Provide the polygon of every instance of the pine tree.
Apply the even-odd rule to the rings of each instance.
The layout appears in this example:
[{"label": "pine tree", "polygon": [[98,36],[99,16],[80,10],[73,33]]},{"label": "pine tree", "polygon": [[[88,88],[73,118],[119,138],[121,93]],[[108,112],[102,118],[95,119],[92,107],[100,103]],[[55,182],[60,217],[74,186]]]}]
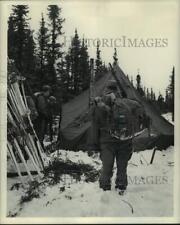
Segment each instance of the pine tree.
[{"label": "pine tree", "polygon": [[134,85],[133,76],[131,76],[131,81],[130,81],[133,87]]},{"label": "pine tree", "polygon": [[172,121],[174,121],[174,81],[175,69],[173,66],[172,73],[170,76],[170,83],[167,87],[165,91],[166,95],[165,96],[165,103],[166,107],[169,112],[172,112]]},{"label": "pine tree", "polygon": [[118,61],[117,55],[117,51],[115,47],[114,49],[114,53],[113,57],[114,61],[114,65],[116,65]]},{"label": "pine tree", "polygon": [[150,100],[150,95],[148,87],[146,90],[146,96],[147,100]]},{"label": "pine tree", "polygon": [[165,112],[165,105],[164,98],[160,92],[159,91],[159,95],[157,101],[158,105],[162,114],[163,113]]},{"label": "pine tree", "polygon": [[100,45],[100,43],[101,42],[97,41],[97,45],[96,56],[96,68],[95,77],[97,81],[100,77],[100,74],[102,65],[101,54],[100,56],[101,50],[99,49]]},{"label": "pine tree", "polygon": [[172,113],[172,121],[174,121],[174,83],[175,69],[173,65],[172,75],[170,77],[170,83],[169,87],[170,97],[170,109]]},{"label": "pine tree", "polygon": [[156,101],[156,96],[154,92],[153,100]]},{"label": "pine tree", "polygon": [[168,113],[170,110],[170,101],[169,88],[167,87],[165,91],[165,102]]},{"label": "pine tree", "polygon": [[8,55],[9,59],[15,59],[15,58],[17,54],[16,39],[16,30],[15,26],[14,17],[12,16],[10,16],[8,22]]},{"label": "pine tree", "polygon": [[165,101],[168,106],[168,101],[169,97],[168,88],[166,88],[165,93]]},{"label": "pine tree", "polygon": [[30,78],[31,78],[35,71],[36,63],[35,50],[35,46],[36,48],[33,36],[33,32],[30,30],[28,30],[27,35],[27,39],[26,48],[25,48],[23,53],[24,53],[23,61],[24,65],[23,63],[23,67],[24,71],[28,74],[26,76]]},{"label": "pine tree", "polygon": [[141,76],[138,74],[136,77],[137,84],[136,82],[137,91],[138,90],[139,90],[141,86]]},{"label": "pine tree", "polygon": [[67,83],[66,88],[66,92],[68,93],[71,88],[72,85],[71,80],[71,75],[70,77],[71,73],[71,57],[69,52],[68,52],[65,57],[66,72],[66,82],[67,80],[66,85]]},{"label": "pine tree", "polygon": [[80,50],[80,63],[79,67],[80,71],[79,70],[80,74],[80,78],[82,86],[82,90],[84,90],[88,88],[90,83],[90,75],[91,77],[90,73],[89,58],[87,46],[83,37],[82,44]]},{"label": "pine tree", "polygon": [[[27,61],[31,58],[31,62],[33,62],[34,52],[34,42],[32,34],[32,32],[30,29],[29,22],[28,24],[29,16],[28,18],[29,9],[27,5],[16,5],[12,7],[12,12],[9,18],[8,25],[8,56],[10,59],[14,59],[15,63],[16,66],[20,73],[22,73],[26,77],[28,72],[29,74],[29,68],[34,68],[34,65],[28,65],[31,64]],[[30,49],[30,44],[32,47],[32,49]],[[28,58],[27,56],[28,53]]]},{"label": "pine tree", "polygon": [[143,89],[144,95],[146,98],[146,89],[145,85]]},{"label": "pine tree", "polygon": [[142,96],[146,95],[145,94],[141,86],[141,76],[139,75],[139,71],[138,74],[136,77],[136,82],[137,82],[136,84],[136,88],[140,95]]},{"label": "pine tree", "polygon": [[74,94],[79,94],[80,92],[81,79],[80,74],[80,58],[81,44],[77,31],[77,29],[75,29],[75,34],[73,38],[72,39],[70,50],[71,66],[71,78],[73,89]]},{"label": "pine tree", "polygon": [[68,99],[68,94],[67,81],[66,64],[65,59],[63,58],[60,59],[62,60],[57,63],[57,81],[55,85],[54,84],[55,88],[54,89],[55,95],[59,102],[59,106],[62,102],[63,101],[67,101]]},{"label": "pine tree", "polygon": [[49,79],[52,83],[56,83],[56,73],[55,66],[56,60],[60,59],[62,56],[63,55],[62,48],[63,45],[59,43],[59,37],[63,34],[62,29],[62,25],[65,20],[62,18],[61,17],[61,8],[56,5],[49,5],[47,9],[48,11],[48,15],[50,23],[49,25],[50,31],[51,41],[50,39],[49,46],[48,61],[49,67],[48,71],[50,76]]},{"label": "pine tree", "polygon": [[65,57],[66,58],[61,59],[61,61],[57,63],[57,74],[58,86],[60,87],[63,100],[66,101],[67,101],[69,97],[68,98],[69,92],[69,84],[70,84],[69,80],[70,70],[69,71],[70,67],[70,61],[68,53]]},{"label": "pine tree", "polygon": [[106,63],[104,61],[102,68],[103,72],[106,73],[107,73],[108,70],[106,66]]},{"label": "pine tree", "polygon": [[46,26],[43,14],[42,13],[41,19],[40,26],[37,36],[38,48],[37,50],[39,59],[40,67],[41,74],[43,74],[45,67],[45,65],[47,65],[48,50],[48,46],[49,38],[50,38],[48,32],[48,28]]},{"label": "pine tree", "polygon": [[152,102],[154,99],[154,93],[152,88],[151,87],[150,98]]}]

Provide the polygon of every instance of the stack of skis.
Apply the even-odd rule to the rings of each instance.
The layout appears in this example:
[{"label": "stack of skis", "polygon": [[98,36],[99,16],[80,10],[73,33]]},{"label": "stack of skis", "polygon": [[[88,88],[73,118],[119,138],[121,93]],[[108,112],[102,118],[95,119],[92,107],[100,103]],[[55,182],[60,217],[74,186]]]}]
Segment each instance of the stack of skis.
[{"label": "stack of skis", "polygon": [[18,75],[17,70],[16,72],[12,61],[8,61],[8,79],[7,102],[7,147],[9,155],[14,164],[23,185],[24,181],[21,170],[20,165],[22,163],[26,173],[31,181],[35,180],[34,179],[31,170],[28,165],[27,160],[33,165],[33,171],[36,171],[39,176],[42,177],[42,172],[44,168],[45,162],[45,156],[44,151],[39,141],[30,118],[30,111],[27,104],[24,88],[24,78]]}]

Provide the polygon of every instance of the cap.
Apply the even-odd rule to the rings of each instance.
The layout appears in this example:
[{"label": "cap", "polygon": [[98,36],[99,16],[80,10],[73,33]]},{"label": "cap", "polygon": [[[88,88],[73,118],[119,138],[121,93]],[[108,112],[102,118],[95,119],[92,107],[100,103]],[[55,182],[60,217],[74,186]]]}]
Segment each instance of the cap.
[{"label": "cap", "polygon": [[42,88],[43,93],[44,92],[52,90],[50,89],[52,88],[48,85],[44,85]]}]

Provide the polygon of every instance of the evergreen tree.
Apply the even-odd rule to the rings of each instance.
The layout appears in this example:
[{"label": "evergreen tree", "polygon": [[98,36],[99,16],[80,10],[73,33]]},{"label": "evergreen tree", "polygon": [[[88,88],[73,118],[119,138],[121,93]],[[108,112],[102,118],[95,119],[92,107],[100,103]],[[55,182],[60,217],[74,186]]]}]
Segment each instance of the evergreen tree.
[{"label": "evergreen tree", "polygon": [[35,47],[36,47],[35,44],[33,36],[33,32],[30,30],[29,29],[27,33],[27,37],[26,48],[24,49],[23,56],[24,56],[23,59],[23,64],[24,62],[23,67],[24,71],[27,73],[27,77],[32,78],[32,74],[33,75],[35,71],[36,64]]},{"label": "evergreen tree", "polygon": [[167,111],[172,112],[172,121],[174,121],[174,81],[175,69],[173,66],[172,74],[170,76],[170,83],[166,89],[165,102],[167,110]]},{"label": "evergreen tree", "polygon": [[165,93],[165,101],[168,106],[168,101],[169,97],[168,88],[166,88]]},{"label": "evergreen tree", "polygon": [[156,101],[156,96],[154,92],[153,100]]},{"label": "evergreen tree", "polygon": [[150,95],[148,87],[146,90],[146,96],[147,100],[150,100]]},{"label": "evergreen tree", "polygon": [[28,15],[29,11],[29,9],[27,5],[14,5],[12,8],[12,12],[9,18],[8,23],[8,56],[9,58],[14,60],[16,66],[20,73],[27,77],[29,75],[28,74],[32,73],[32,69],[34,68],[34,50],[35,44],[33,39],[32,32],[30,29],[28,21],[29,19]]},{"label": "evergreen tree", "polygon": [[146,98],[146,87],[144,85],[143,93],[144,91],[144,95]]},{"label": "evergreen tree", "polygon": [[48,11],[48,15],[50,23],[49,25],[50,29],[50,35],[51,39],[49,43],[48,62],[48,75],[52,77],[49,77],[49,81],[53,83],[56,83],[56,73],[55,66],[56,60],[60,59],[62,56],[63,55],[62,48],[63,45],[59,43],[59,37],[63,34],[62,29],[62,25],[65,19],[61,18],[61,8],[56,5],[49,5],[47,9]]},{"label": "evergreen tree", "polygon": [[170,99],[169,92],[169,88],[167,87],[165,91],[165,102],[168,113],[170,110]]},{"label": "evergreen tree", "polygon": [[80,74],[80,78],[82,86],[82,90],[84,90],[88,88],[90,83],[90,75],[91,77],[90,73],[89,58],[87,46],[85,43],[85,41],[83,37],[82,44],[80,50],[80,63],[79,67],[80,71],[79,70]]},{"label": "evergreen tree", "polygon": [[8,21],[8,57],[11,59],[15,59],[17,53],[16,38],[16,30],[15,25],[14,18],[11,14]]},{"label": "evergreen tree", "polygon": [[152,88],[151,87],[150,98],[152,102],[154,99],[154,93]]},{"label": "evergreen tree", "polygon": [[67,86],[67,82],[66,75],[67,77],[66,70],[66,64],[64,58],[61,58],[61,62],[60,60],[57,64],[57,80],[56,84],[53,85],[54,89],[54,92],[53,92],[56,98],[57,98],[57,102],[60,107],[62,105],[62,101],[64,102],[68,100]]},{"label": "evergreen tree", "polygon": [[96,69],[95,76],[96,80],[100,78],[100,74],[102,65],[101,54],[100,55],[101,51],[99,48],[100,47],[100,43],[101,42],[97,41],[97,45],[96,56]]},{"label": "evergreen tree", "polygon": [[47,65],[48,50],[48,46],[49,38],[50,38],[48,32],[48,28],[46,26],[43,14],[42,14],[41,18],[40,27],[37,35],[38,49],[37,49],[39,60],[41,74],[43,75],[44,69],[45,69],[45,65]]},{"label": "evergreen tree", "polygon": [[63,101],[67,101],[69,98],[69,89],[70,81],[69,83],[70,78],[69,80],[70,72],[70,58],[68,53],[65,57],[66,58],[61,59],[61,61],[57,63],[57,75],[58,85],[61,90],[61,93]]},{"label": "evergreen tree", "polygon": [[65,78],[67,82],[65,83],[67,84],[66,87],[66,92],[68,93],[72,86],[71,77],[71,57],[69,52],[68,52],[65,57],[66,72],[66,78]]},{"label": "evergreen tree", "polygon": [[174,121],[174,79],[175,73],[175,69],[173,66],[172,75],[170,77],[169,93],[170,95],[170,109],[172,113],[172,121]]},{"label": "evergreen tree", "polygon": [[137,91],[138,90],[139,90],[141,86],[141,76],[138,74],[136,77],[137,84],[136,82]]},{"label": "evergreen tree", "polygon": [[79,94],[80,92],[81,79],[80,74],[80,60],[81,44],[77,31],[77,29],[75,29],[75,35],[72,39],[70,50],[71,64],[71,75],[72,87],[74,94]]},{"label": "evergreen tree", "polygon": [[131,81],[130,81],[133,87],[134,85],[133,76],[131,76]]},{"label": "evergreen tree", "polygon": [[159,108],[160,108],[161,113],[164,112],[164,99],[161,93],[159,93],[158,100],[157,100]]},{"label": "evergreen tree", "polygon": [[114,61],[114,65],[116,65],[118,61],[117,55],[117,51],[115,47],[114,49],[114,53],[113,57]]},{"label": "evergreen tree", "polygon": [[72,37],[71,45],[69,49],[69,51],[65,58],[66,66],[66,71],[67,87],[66,89],[73,94],[77,95],[78,94],[89,87],[90,79],[90,71],[89,58],[88,49],[84,39],[84,37],[81,43],[77,30],[76,28],[75,30],[75,34],[73,38]]},{"label": "evergreen tree", "polygon": [[103,66],[103,72],[106,73],[107,73],[108,70],[104,61]]},{"label": "evergreen tree", "polygon": [[136,77],[136,82],[137,80],[136,86],[137,90],[141,96],[144,96],[145,94],[141,86],[141,77],[138,72],[138,75]]}]

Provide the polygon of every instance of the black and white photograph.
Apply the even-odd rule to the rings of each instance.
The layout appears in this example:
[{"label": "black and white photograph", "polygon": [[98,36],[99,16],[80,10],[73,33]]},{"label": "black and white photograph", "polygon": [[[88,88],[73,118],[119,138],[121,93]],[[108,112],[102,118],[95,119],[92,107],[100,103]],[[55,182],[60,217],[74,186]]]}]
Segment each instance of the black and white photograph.
[{"label": "black and white photograph", "polygon": [[178,135],[179,113],[178,103],[180,95],[178,90],[179,72],[179,40],[180,2],[176,0],[68,0],[57,1],[0,1],[1,22],[0,35],[1,52],[0,83],[0,100],[1,115],[0,119],[1,135],[0,141],[1,151],[0,160],[2,169],[0,175],[1,182],[0,197],[2,199],[0,223],[89,223],[124,223],[131,222],[145,223],[161,222],[180,223],[179,204],[179,166],[180,160]]}]

